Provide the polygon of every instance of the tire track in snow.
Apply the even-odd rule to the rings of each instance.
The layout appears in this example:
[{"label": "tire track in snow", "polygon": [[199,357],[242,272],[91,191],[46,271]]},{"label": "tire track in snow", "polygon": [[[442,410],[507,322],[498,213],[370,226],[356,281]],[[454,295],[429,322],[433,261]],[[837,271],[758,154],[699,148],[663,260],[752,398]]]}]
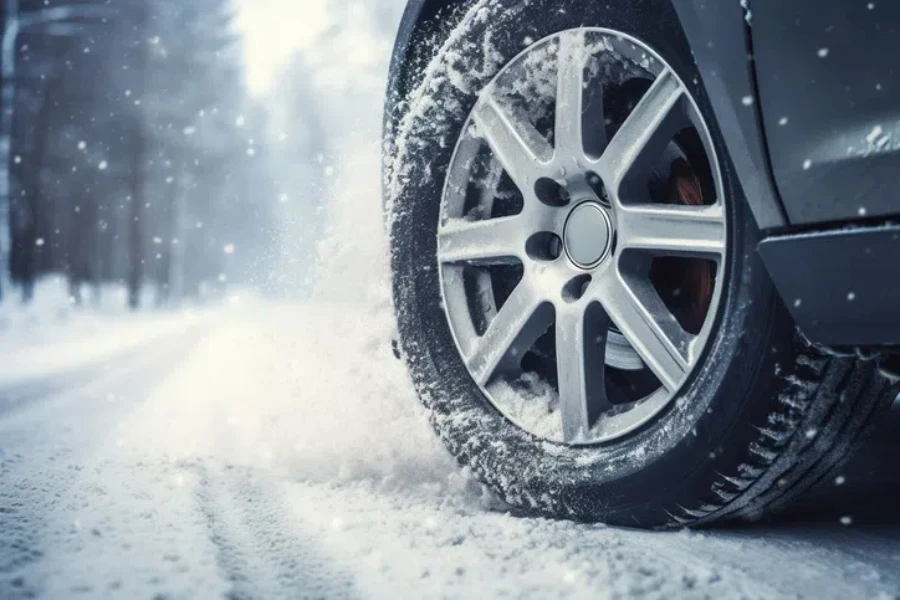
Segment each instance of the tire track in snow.
[{"label": "tire track in snow", "polygon": [[[141,396],[130,396],[135,381],[143,381],[147,373],[166,373],[192,349],[199,336],[194,335],[150,343],[102,365],[69,372],[59,381],[49,381],[40,385],[26,384],[23,390],[6,388],[0,397],[14,397],[20,400],[6,410],[0,410],[0,553],[0,598],[36,597],[41,594],[43,584],[38,565],[46,558],[51,547],[60,544],[60,536],[73,533],[48,530],[49,516],[64,509],[82,474],[83,466],[76,460],[83,449],[76,447],[96,441],[93,435],[71,436],[72,431],[87,428],[101,435],[121,412],[128,410],[128,403],[110,404],[109,396],[139,400]],[[67,410],[68,406],[76,403],[79,410]]]},{"label": "tire track in snow", "polygon": [[247,468],[230,466],[213,467],[203,462],[184,465],[197,475],[196,500],[200,511],[205,517],[211,540],[216,549],[216,561],[223,577],[232,588],[225,596],[230,600],[270,599],[357,598],[353,578],[322,551],[317,541],[311,536],[303,535],[296,521],[291,520],[283,504],[283,493],[277,480]]}]

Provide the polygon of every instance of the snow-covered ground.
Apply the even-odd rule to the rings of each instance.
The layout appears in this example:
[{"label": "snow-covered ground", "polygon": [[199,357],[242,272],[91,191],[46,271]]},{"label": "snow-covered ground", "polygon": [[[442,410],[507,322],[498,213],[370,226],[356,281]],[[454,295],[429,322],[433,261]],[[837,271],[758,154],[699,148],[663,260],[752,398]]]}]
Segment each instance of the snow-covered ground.
[{"label": "snow-covered ground", "polygon": [[[882,512],[862,505],[900,480],[889,472],[853,467],[840,491],[848,495],[816,500],[822,523],[796,523],[787,518],[763,527],[724,531],[657,533],[624,530],[510,515],[454,466],[435,439],[388,344],[388,324],[369,308],[328,305],[245,306],[180,333],[150,341],[141,350],[87,369],[63,390],[20,384],[1,393],[23,399],[0,410],[0,597],[227,597],[238,598],[357,597],[368,598],[433,597],[751,597],[802,596],[819,598],[896,597],[900,590],[900,514],[889,496]],[[878,456],[897,455],[897,440],[885,435]],[[848,514],[855,519],[848,527],[839,520]]]}]

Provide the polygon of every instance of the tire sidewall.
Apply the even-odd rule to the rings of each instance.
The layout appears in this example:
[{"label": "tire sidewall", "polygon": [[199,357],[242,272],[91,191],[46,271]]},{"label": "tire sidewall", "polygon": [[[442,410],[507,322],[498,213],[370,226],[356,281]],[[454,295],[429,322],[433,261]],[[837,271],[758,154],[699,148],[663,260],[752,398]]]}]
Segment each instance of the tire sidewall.
[{"label": "tire sidewall", "polygon": [[[416,390],[430,411],[432,423],[452,454],[509,503],[558,516],[649,524],[665,521],[663,507],[694,496],[735,444],[726,439],[750,436],[748,423],[763,418],[769,406],[751,399],[766,396],[767,377],[759,377],[790,353],[791,335],[773,335],[782,313],[755,251],[759,236],[726,155],[724,144],[687,43],[670,6],[662,0],[587,2],[539,0],[527,3],[489,2],[476,3],[447,41],[426,74],[422,86],[409,98],[411,109],[402,122],[397,155],[387,173],[394,293],[401,344]],[[669,63],[693,95],[710,130],[722,173],[729,219],[729,252],[721,275],[726,278],[715,328],[700,364],[674,400],[641,430],[607,444],[575,448],[538,439],[513,425],[492,406],[469,375],[455,345],[443,308],[437,259],[436,232],[445,177],[461,130],[483,87],[525,48],[524,40],[537,40],[579,26],[603,27],[624,32],[646,43]],[[652,485],[655,498],[648,500],[648,485]]]}]

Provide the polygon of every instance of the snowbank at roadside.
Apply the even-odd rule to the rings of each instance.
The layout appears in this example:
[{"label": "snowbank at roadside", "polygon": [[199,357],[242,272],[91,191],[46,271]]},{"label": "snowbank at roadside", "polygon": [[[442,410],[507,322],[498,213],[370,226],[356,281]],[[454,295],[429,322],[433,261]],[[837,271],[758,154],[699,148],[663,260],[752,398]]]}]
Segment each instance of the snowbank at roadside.
[{"label": "snowbank at roadside", "polygon": [[207,312],[189,311],[148,311],[133,313],[128,310],[124,288],[113,286],[103,288],[98,298],[87,298],[78,306],[70,297],[63,277],[49,277],[40,282],[30,303],[23,304],[13,297],[0,304],[0,387],[6,387],[66,373],[89,367],[156,341],[179,334],[210,316]]}]

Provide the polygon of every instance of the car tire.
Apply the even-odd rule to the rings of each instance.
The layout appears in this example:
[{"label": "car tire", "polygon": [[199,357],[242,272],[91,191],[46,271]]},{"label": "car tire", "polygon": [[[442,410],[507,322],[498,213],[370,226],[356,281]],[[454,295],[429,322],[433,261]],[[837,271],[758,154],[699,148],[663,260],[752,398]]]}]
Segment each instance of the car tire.
[{"label": "car tire", "polygon": [[[456,10],[458,25],[435,40],[434,58],[419,72],[419,85],[402,99],[403,115],[387,141],[385,185],[390,233],[394,297],[401,353],[437,433],[456,460],[512,508],[549,516],[630,526],[660,528],[704,524],[723,519],[755,519],[782,506],[814,484],[831,479],[881,408],[889,405],[895,393],[871,362],[835,356],[813,347],[798,333],[755,251],[760,235],[736,178],[686,40],[671,5],[665,0],[616,0],[597,2],[534,0],[530,2],[468,2]],[[713,329],[703,355],[672,402],[637,430],[603,443],[572,445],[542,438],[517,426],[490,402],[463,361],[445,312],[438,258],[437,230],[445,185],[456,143],[482,90],[527,47],[557,33],[584,26],[607,28],[639,39],[665,59],[690,92],[710,130],[728,203],[728,255],[722,268],[723,290]]]}]

